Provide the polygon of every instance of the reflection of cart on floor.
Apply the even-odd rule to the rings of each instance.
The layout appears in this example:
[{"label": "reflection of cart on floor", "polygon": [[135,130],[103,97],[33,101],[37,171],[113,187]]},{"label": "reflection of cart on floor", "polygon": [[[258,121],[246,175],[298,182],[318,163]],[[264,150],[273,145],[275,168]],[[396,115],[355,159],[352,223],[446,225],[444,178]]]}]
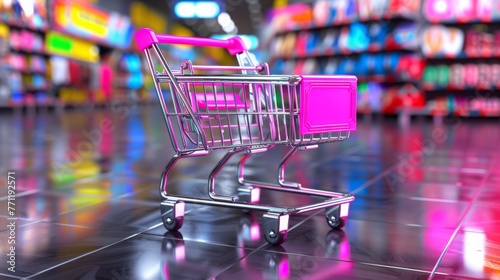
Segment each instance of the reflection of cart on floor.
[{"label": "reflection of cart on floor", "polygon": [[[267,64],[256,64],[238,37],[223,40],[165,35],[157,35],[148,28],[137,31],[136,38],[139,48],[145,52],[158,95],[173,147],[176,153],[167,165],[162,175],[160,186],[161,194],[164,200],[161,204],[162,219],[167,230],[178,230],[182,226],[184,215],[184,202],[190,203],[265,211],[263,225],[264,238],[271,244],[281,244],[287,236],[289,215],[321,209],[325,209],[327,222],[333,228],[344,227],[347,218],[349,203],[355,199],[352,195],[305,188],[297,183],[285,181],[285,164],[296,151],[316,148],[319,144],[346,140],[356,125],[356,77],[349,76],[270,75]],[[218,149],[229,150],[212,171],[208,180],[208,198],[200,198],[171,195],[167,193],[168,174],[180,158],[208,155],[210,151]],[[231,55],[236,55],[240,66],[216,66],[194,65],[189,61],[184,61],[179,70],[172,70],[163,56],[159,44],[185,44],[189,45],[226,48]],[[252,154],[264,152],[278,144],[289,145],[291,149],[280,164],[278,172],[278,184],[248,181],[244,177],[245,163]],[[296,207],[285,207],[258,204],[261,188],[326,198],[322,202]],[[215,180],[220,170],[235,154],[243,154],[238,165],[238,179],[240,186],[236,197],[224,196],[216,193]],[[171,93],[171,107],[167,105],[162,93],[162,84],[168,85]],[[154,69],[159,64],[164,71],[158,72]],[[221,71],[236,73],[222,76]],[[209,74],[200,75],[202,71]]]}]

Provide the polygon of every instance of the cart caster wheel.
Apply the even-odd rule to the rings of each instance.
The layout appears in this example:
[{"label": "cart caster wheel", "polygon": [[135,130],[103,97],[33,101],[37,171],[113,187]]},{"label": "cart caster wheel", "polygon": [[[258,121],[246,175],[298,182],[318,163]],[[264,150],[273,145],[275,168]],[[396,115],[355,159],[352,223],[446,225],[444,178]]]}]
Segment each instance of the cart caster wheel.
[{"label": "cart caster wheel", "polygon": [[174,201],[163,201],[160,206],[161,212],[162,221],[166,229],[170,231],[176,231],[180,229],[183,225],[184,213],[184,202]]},{"label": "cart caster wheel", "polygon": [[263,233],[266,241],[271,245],[279,245],[283,243],[286,239],[288,230],[288,224],[289,216],[287,215],[271,213],[268,213],[264,215],[263,229]]},{"label": "cart caster wheel", "polygon": [[347,213],[349,205],[350,204],[341,204],[343,205],[338,205],[328,208],[325,210],[326,214],[326,219],[327,223],[331,228],[336,229],[340,229],[344,227],[346,225],[347,221]]}]

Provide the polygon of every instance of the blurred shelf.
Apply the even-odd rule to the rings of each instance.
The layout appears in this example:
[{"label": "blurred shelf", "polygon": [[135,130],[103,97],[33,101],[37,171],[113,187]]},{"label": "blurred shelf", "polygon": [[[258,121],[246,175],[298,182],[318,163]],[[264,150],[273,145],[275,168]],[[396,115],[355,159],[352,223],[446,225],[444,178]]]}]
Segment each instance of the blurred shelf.
[{"label": "blurred shelf", "polygon": [[373,17],[365,19],[352,19],[347,21],[339,22],[328,23],[324,25],[317,25],[314,23],[306,24],[292,28],[288,29],[278,30],[274,33],[274,37],[275,36],[287,33],[304,31],[311,30],[315,30],[335,28],[339,28],[352,25],[352,24],[359,23],[369,24],[370,23],[377,23],[393,21],[416,21],[420,18],[412,14],[405,15],[403,14],[392,14],[389,11],[387,14],[381,17]]},{"label": "blurred shelf", "polygon": [[402,108],[398,109],[398,113],[400,117],[419,116],[445,117],[500,117],[500,111],[497,113],[481,111],[473,110],[462,110],[452,111],[444,109],[438,109],[426,107],[421,108]]},{"label": "blurred shelf", "polygon": [[496,91],[500,89],[500,87],[493,87],[486,89],[487,88],[469,87],[465,88],[447,87],[440,87],[434,86],[432,87],[427,85],[423,85],[422,89],[426,92],[433,93],[441,93],[445,92],[452,93],[461,93],[482,92],[495,92],[500,95],[500,92]]},{"label": "blurred shelf", "polygon": [[477,55],[479,56],[470,56],[465,53],[461,53],[460,55],[454,56],[439,55],[437,56],[424,56],[425,59],[430,60],[441,60],[450,63],[455,63],[457,59],[458,60],[471,60],[492,59],[499,59],[500,61],[500,53],[487,56]]},{"label": "blurred shelf", "polygon": [[370,46],[367,50],[353,51],[346,50],[344,51],[339,51],[333,48],[328,48],[328,49],[312,51],[312,52],[304,54],[297,54],[290,56],[286,56],[272,55],[270,60],[277,60],[305,59],[310,58],[333,57],[358,56],[365,54],[390,53],[397,52],[406,52],[410,53],[418,50],[418,48],[389,47],[385,46]]},{"label": "blurred shelf", "polygon": [[420,80],[405,79],[397,76],[398,75],[384,74],[382,75],[355,75],[358,79],[358,83],[373,82],[389,84],[403,84],[407,83],[416,84],[414,85],[420,84]]},{"label": "blurred shelf", "polygon": [[500,18],[496,19],[492,19],[491,21],[483,21],[479,19],[475,20],[467,21],[459,21],[455,20],[445,21],[435,20],[437,21],[427,19],[424,15],[423,19],[427,21],[428,23],[433,24],[439,24],[451,26],[466,26],[482,24],[493,25],[500,25]]},{"label": "blurred shelf", "polygon": [[41,75],[47,75],[47,71],[43,71],[27,69],[11,69],[11,71],[17,71],[22,73],[23,74]]},{"label": "blurred shelf", "polygon": [[29,93],[44,92],[50,90],[50,87],[46,86],[44,87],[24,87],[22,91],[25,92]]},{"label": "blurred shelf", "polygon": [[37,55],[46,56],[50,56],[51,54],[44,50],[36,50],[22,49],[18,48],[10,47],[10,50],[13,52],[19,53],[27,55]]},{"label": "blurred shelf", "polygon": [[43,25],[39,27],[27,23],[20,19],[0,19],[0,23],[3,23],[11,27],[25,29],[36,32],[42,32],[44,33],[49,31],[50,30],[49,25],[48,23]]}]

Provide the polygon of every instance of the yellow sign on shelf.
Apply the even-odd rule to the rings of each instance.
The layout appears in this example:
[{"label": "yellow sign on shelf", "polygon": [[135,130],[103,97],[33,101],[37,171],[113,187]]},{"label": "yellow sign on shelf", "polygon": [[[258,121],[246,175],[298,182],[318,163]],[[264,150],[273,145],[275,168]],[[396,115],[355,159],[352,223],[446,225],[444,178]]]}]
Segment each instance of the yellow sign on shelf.
[{"label": "yellow sign on shelf", "polygon": [[106,38],[107,34],[108,15],[104,13],[99,12],[94,9],[89,9],[84,6],[72,5],[70,8],[70,17],[73,23],[73,24],[86,31],[90,34],[99,38]]},{"label": "yellow sign on shelf", "polygon": [[86,41],[72,38],[56,32],[48,32],[46,36],[46,42],[45,40],[46,48],[47,52],[73,58],[84,61],[93,62],[99,62],[99,51],[96,45],[93,44]]}]

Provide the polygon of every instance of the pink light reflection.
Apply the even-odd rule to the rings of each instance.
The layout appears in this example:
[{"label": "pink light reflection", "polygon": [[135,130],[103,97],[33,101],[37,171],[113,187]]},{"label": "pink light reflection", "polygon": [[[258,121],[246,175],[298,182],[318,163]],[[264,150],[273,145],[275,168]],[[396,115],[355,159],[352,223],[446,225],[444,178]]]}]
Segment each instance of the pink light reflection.
[{"label": "pink light reflection", "polygon": [[278,267],[279,275],[280,279],[289,279],[290,275],[290,268],[288,258],[284,258],[287,259],[279,263],[279,269]]}]

